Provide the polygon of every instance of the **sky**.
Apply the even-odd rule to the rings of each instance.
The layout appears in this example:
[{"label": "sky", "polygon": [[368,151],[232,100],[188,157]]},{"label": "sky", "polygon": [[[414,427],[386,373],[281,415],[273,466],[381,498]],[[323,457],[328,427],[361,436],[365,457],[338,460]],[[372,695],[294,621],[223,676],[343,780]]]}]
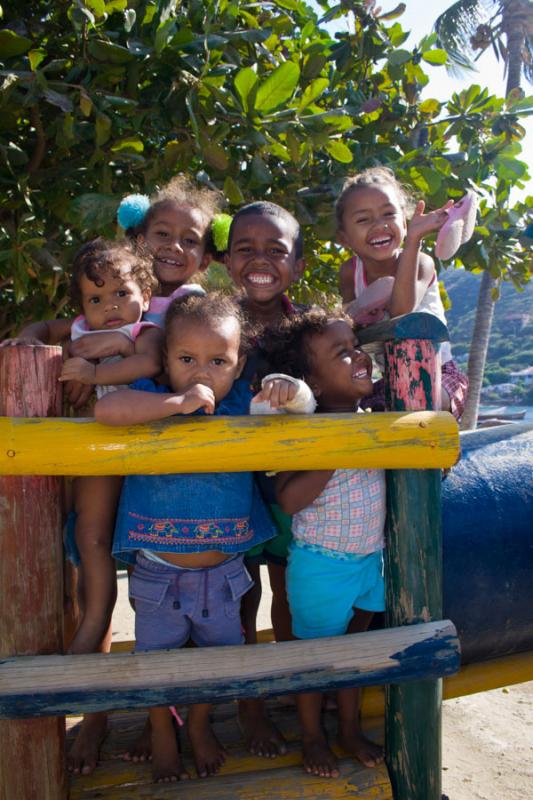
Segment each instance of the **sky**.
[{"label": "sky", "polygon": [[[449,99],[453,91],[460,91],[473,83],[487,88],[491,94],[503,96],[505,91],[504,65],[502,61],[498,61],[490,48],[477,62],[478,72],[468,74],[463,78],[451,77],[444,66],[435,67],[424,63],[424,67],[431,80],[421,93],[424,98],[430,97],[443,101]],[[410,30],[411,35],[401,48],[410,48],[431,32],[435,21],[439,15],[453,4],[454,0],[406,0],[406,10],[397,20],[405,31]],[[521,119],[521,124],[526,128],[527,134],[522,143],[521,160],[530,164],[530,172],[533,173],[533,117]],[[383,13],[394,9],[398,4],[399,0],[376,0]],[[517,191],[517,200],[528,194],[533,194],[533,178],[527,186],[527,191]],[[522,87],[527,94],[533,94],[533,86],[522,79]],[[340,29],[342,23],[337,22]]]}]

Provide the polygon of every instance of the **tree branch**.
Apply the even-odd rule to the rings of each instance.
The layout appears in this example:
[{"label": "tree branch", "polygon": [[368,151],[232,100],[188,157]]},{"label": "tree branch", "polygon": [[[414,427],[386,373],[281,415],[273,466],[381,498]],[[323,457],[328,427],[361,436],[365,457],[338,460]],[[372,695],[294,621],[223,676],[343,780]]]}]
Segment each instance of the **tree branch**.
[{"label": "tree branch", "polygon": [[46,151],[46,138],[39,110],[38,105],[30,106],[30,120],[36,132],[37,139],[34,151],[28,166],[28,173],[31,175],[35,173],[40,167]]}]

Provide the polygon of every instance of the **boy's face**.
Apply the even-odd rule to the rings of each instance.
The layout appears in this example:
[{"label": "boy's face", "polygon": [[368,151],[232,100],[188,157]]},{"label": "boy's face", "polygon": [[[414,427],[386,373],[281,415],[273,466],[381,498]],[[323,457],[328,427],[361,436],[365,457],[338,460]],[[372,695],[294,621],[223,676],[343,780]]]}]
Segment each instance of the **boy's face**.
[{"label": "boy's face", "polygon": [[290,221],[276,216],[259,214],[240,217],[234,225],[231,247],[225,259],[228,272],[237,286],[243,289],[248,299],[258,303],[268,302],[284,293],[302,275],[305,265],[304,258],[296,258],[296,232]]},{"label": "boy's face", "polygon": [[131,277],[131,264],[126,261],[117,266],[117,274],[102,272],[99,282],[103,285],[99,286],[85,275],[81,276],[79,283],[82,301],[82,309],[88,325],[91,330],[111,330],[119,328],[125,325],[137,323],[141,319],[142,313],[148,309],[150,298],[149,292],[144,294],[139,286]]},{"label": "boy's face", "polygon": [[353,411],[356,401],[372,393],[372,362],[370,357],[359,348],[357,339],[351,327],[346,321],[333,319],[328,324],[324,332],[320,334],[313,334],[309,341],[312,369],[308,379],[309,384],[318,401],[320,408],[329,411]]},{"label": "boy's face", "polygon": [[240,327],[238,322],[233,316],[210,323],[203,323],[197,320],[177,319],[173,320],[167,336],[165,359],[166,369],[172,389],[178,393],[183,393],[196,384],[201,384],[213,390],[216,403],[220,402],[230,391],[235,380],[240,376],[246,357],[240,355]]}]

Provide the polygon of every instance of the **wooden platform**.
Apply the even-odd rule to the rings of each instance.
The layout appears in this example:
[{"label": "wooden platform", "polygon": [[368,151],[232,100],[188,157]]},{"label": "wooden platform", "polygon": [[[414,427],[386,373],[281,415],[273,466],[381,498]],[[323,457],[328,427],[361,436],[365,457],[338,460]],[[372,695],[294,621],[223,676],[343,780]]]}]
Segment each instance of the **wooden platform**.
[{"label": "wooden platform", "polygon": [[[296,709],[280,700],[269,702],[269,714],[287,739],[289,751],[285,756],[274,759],[267,759],[251,756],[243,747],[234,703],[227,703],[215,707],[213,714],[213,726],[216,734],[228,751],[228,759],[218,776],[201,780],[196,778],[189,746],[183,730],[181,736],[184,763],[191,776],[191,780],[172,784],[152,784],[150,765],[129,763],[120,760],[120,756],[140,734],[146,717],[144,712],[116,712],[110,715],[110,731],[103,747],[102,762],[92,775],[71,778],[70,800],[120,800],[124,798],[179,798],[183,800],[269,800],[298,798],[311,800],[355,798],[359,800],[390,800],[392,794],[386,768],[368,769],[356,763],[337,749],[341,774],[338,779],[325,779],[307,775],[303,770],[297,731]],[[368,737],[383,742],[382,718],[363,720]],[[336,711],[324,713],[325,723],[333,741]],[[67,719],[67,735],[70,741],[75,736],[80,717]]]}]

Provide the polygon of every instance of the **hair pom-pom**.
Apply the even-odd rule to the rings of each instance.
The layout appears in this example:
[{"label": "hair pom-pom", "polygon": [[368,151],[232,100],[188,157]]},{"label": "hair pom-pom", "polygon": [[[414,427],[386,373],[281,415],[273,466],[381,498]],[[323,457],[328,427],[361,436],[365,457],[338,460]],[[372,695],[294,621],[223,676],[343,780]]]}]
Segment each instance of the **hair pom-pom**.
[{"label": "hair pom-pom", "polygon": [[118,208],[117,215],[117,219],[120,226],[125,230],[138,226],[144,219],[151,205],[148,195],[132,194],[125,197],[121,202]]},{"label": "hair pom-pom", "polygon": [[225,252],[228,246],[229,232],[233,217],[225,213],[221,213],[214,216],[211,227],[213,241],[216,249],[220,253]]}]

